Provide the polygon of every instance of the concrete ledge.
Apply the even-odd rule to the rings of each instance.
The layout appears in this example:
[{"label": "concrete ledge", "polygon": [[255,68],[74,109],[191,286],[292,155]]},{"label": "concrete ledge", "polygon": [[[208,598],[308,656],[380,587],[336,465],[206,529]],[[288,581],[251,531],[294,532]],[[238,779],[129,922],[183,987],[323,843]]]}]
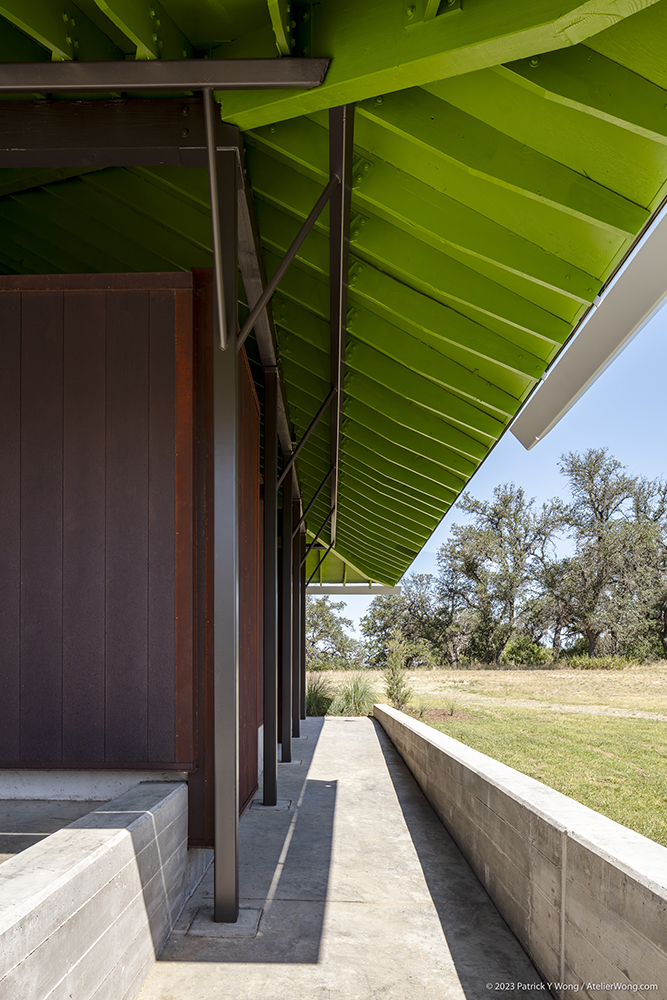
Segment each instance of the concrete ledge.
[{"label": "concrete ledge", "polygon": [[139,783],[144,782],[166,781],[171,783],[187,781],[187,772],[139,770],[79,770],[75,771],[54,769],[21,770],[2,768],[0,772],[0,799],[48,799],[52,801],[76,801],[95,800],[99,802],[106,802],[123,794]]},{"label": "concrete ledge", "polygon": [[374,714],[402,756],[425,795],[514,932],[556,995],[564,995],[567,986],[596,999],[626,990],[644,996],[667,996],[667,849],[533,779],[386,705],[375,705]]},{"label": "concrete ledge", "polygon": [[0,1000],[51,1000],[72,996],[79,1000],[130,1000],[138,994],[184,903],[187,889],[209,857],[206,851],[197,856],[189,874],[187,842],[187,785],[179,782],[146,782],[138,785],[1,865],[0,873]]}]

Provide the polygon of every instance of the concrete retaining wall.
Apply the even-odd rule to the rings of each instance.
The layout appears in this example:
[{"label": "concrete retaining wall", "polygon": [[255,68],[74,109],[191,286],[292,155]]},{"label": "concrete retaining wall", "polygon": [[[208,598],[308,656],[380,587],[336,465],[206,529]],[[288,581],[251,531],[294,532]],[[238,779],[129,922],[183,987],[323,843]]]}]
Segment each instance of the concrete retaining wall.
[{"label": "concrete retaining wall", "polygon": [[427,798],[556,996],[579,991],[596,1000],[630,990],[649,997],[667,997],[667,849],[612,821],[568,797],[388,706],[376,705],[374,713],[410,769]]},{"label": "concrete retaining wall", "polygon": [[0,865],[0,1000],[66,1000],[132,1000],[140,990],[185,901],[186,894],[210,860],[210,852],[196,852],[188,868],[187,829],[187,785],[179,782],[144,782]]}]

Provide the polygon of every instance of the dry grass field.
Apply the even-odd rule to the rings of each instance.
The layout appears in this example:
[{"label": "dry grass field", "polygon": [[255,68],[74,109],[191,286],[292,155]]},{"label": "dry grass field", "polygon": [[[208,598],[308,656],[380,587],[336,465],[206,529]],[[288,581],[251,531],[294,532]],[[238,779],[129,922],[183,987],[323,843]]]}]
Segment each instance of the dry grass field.
[{"label": "dry grass field", "polygon": [[[413,693],[409,711],[416,717],[455,738],[547,784],[667,847],[667,661],[617,671],[532,668],[413,671],[408,674]],[[328,672],[324,676],[334,691],[350,681],[351,675],[345,672]],[[363,674],[374,685],[378,701],[386,701],[381,673],[370,671]]]}]

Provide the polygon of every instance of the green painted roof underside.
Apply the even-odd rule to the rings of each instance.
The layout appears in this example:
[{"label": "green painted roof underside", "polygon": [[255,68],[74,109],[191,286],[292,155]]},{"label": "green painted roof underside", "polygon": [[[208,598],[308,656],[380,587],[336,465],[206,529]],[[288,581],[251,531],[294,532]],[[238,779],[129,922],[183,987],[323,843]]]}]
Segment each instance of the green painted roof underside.
[{"label": "green painted roof underside", "polygon": [[[242,127],[268,273],[272,272],[322,189],[328,170],[327,107],[356,101],[354,188],[338,539],[316,580],[396,583],[488,453],[664,197],[667,163],[667,0],[511,0],[456,0],[452,8],[426,0],[408,6],[395,0],[323,0],[318,4],[293,4],[293,32],[281,0],[162,0],[79,0],[79,4],[0,0],[0,60],[126,58],[272,56],[294,43],[293,52],[334,58],[324,87],[308,92],[220,94],[222,117]],[[0,171],[0,270],[9,273],[165,271],[212,265],[206,172],[176,168],[116,168],[84,171]],[[276,293],[273,304],[291,419],[300,438],[329,389],[328,218],[326,210]],[[329,468],[329,426],[323,419],[297,463],[305,503]],[[331,508],[326,489],[308,519],[311,539]],[[320,554],[310,553],[307,575],[314,571]]]}]

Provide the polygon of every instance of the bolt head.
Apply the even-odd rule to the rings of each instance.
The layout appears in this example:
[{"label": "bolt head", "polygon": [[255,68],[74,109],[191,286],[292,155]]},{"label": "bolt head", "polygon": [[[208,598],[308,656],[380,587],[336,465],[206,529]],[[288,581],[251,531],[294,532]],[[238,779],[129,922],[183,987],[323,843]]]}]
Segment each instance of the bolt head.
[{"label": "bolt head", "polygon": [[62,17],[64,22],[67,23],[69,19],[67,14],[64,10],[62,13]]},{"label": "bolt head", "polygon": [[182,108],[181,112],[183,116],[187,116],[189,113],[190,108],[186,106],[182,107]]},{"label": "bolt head", "polygon": [[182,135],[183,137],[187,137],[189,134],[190,130],[187,128],[183,128],[182,131]]},{"label": "bolt head", "polygon": [[358,174],[356,177],[357,182],[361,182],[363,178],[363,176],[362,174]]},{"label": "bolt head", "polygon": [[538,66],[540,61],[539,56],[535,56],[530,59],[530,66],[534,68]]},{"label": "bolt head", "polygon": [[410,19],[414,16],[415,12],[415,5],[411,5],[407,7],[406,14],[409,19]]},{"label": "bolt head", "polygon": [[385,99],[381,96],[377,96],[375,100],[376,105],[382,105]]}]

